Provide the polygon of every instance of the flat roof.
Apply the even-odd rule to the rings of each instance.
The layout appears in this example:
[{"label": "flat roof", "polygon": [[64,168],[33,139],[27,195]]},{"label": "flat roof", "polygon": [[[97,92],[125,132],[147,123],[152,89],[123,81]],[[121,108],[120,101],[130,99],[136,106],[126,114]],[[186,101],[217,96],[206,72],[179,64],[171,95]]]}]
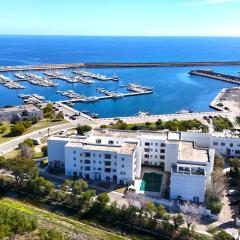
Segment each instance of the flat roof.
[{"label": "flat roof", "polygon": [[42,111],[34,105],[32,104],[26,104],[24,105],[20,105],[4,108],[0,108],[0,112],[4,112],[19,111],[25,111],[23,110],[32,111]]},{"label": "flat roof", "polygon": [[91,133],[90,135],[93,136],[109,137],[113,137],[130,138],[137,138],[139,134],[137,133],[139,132],[133,131],[120,130],[110,129],[94,129]]},{"label": "flat roof", "polygon": [[155,131],[157,132],[149,131],[139,131],[140,136],[147,139],[160,140],[166,140],[167,138],[167,133],[165,132],[159,132]]},{"label": "flat roof", "polygon": [[168,140],[175,140],[176,141],[180,140],[180,133],[176,132],[169,132],[168,135]]},{"label": "flat roof", "polygon": [[98,151],[115,152],[122,154],[126,154],[131,155],[134,151],[137,146],[137,143],[130,143],[126,142],[121,145],[122,146],[113,145],[109,145],[93,144],[81,142],[74,141],[70,141],[64,146],[73,147],[78,147],[84,150]]},{"label": "flat roof", "polygon": [[208,150],[204,149],[195,148],[193,142],[181,141],[179,145],[179,160],[186,161],[200,162],[203,163],[208,162],[209,160]]}]

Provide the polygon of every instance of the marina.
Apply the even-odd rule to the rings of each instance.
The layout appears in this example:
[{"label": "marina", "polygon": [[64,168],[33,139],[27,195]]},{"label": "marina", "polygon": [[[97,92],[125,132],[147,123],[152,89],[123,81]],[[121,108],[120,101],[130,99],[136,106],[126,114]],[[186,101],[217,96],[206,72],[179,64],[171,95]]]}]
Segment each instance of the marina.
[{"label": "marina", "polygon": [[115,75],[115,74],[111,76],[111,77],[100,74],[97,74],[85,71],[75,70],[77,71],[71,71],[75,74],[79,75],[83,77],[87,77],[98,80],[103,81],[118,81],[119,79],[119,77]]},{"label": "marina", "polygon": [[142,93],[140,92],[151,91],[153,92],[153,88],[152,87],[137,85],[139,84],[130,83],[127,85],[127,89],[130,91]]},{"label": "marina", "polygon": [[240,84],[240,77],[227,74],[218,73],[211,70],[194,70],[189,72],[190,75],[194,75],[199,76],[206,77],[218,80],[227,82],[236,84]]},{"label": "marina", "polygon": [[18,97],[22,99],[25,104],[42,104],[44,102],[45,98],[44,96],[41,96],[37,94],[19,94]]},{"label": "marina", "polygon": [[54,87],[58,85],[58,84],[55,83],[48,78],[44,78],[35,74],[30,73],[22,74],[16,74],[15,72],[14,76],[19,79],[14,82],[26,81],[32,84],[45,87]]},{"label": "marina", "polygon": [[0,84],[1,84],[6,87],[10,89],[24,89],[25,87],[5,76],[1,74],[0,75]]}]

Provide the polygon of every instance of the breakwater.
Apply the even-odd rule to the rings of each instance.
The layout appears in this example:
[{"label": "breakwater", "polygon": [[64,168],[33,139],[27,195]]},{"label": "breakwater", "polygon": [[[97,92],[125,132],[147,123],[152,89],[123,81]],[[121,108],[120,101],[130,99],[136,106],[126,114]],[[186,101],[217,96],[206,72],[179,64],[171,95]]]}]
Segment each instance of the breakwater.
[{"label": "breakwater", "polygon": [[190,75],[194,75],[199,76],[206,77],[214,79],[231,83],[238,84],[239,86],[240,82],[240,77],[227,74],[218,73],[210,70],[194,70],[189,72]]},{"label": "breakwater", "polygon": [[30,65],[8,66],[0,66],[0,72],[22,71],[41,70],[58,69],[89,68],[113,68],[146,67],[184,67],[205,66],[233,66],[240,65],[240,61],[211,61],[207,62],[160,62],[130,63],[122,63],[118,62],[108,63],[84,63],[62,64],[52,64]]}]

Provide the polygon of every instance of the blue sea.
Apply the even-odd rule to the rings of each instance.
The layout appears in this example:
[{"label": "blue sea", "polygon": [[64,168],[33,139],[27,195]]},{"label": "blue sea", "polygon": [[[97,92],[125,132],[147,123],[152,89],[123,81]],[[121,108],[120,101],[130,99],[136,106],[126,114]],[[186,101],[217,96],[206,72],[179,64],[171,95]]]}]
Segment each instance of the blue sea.
[{"label": "blue sea", "polygon": [[[208,61],[240,61],[240,38],[236,37],[115,37],[88,37],[66,36],[0,36],[0,66],[54,63],[58,63],[137,62],[165,62]],[[79,110],[83,110],[97,113],[102,117],[109,117],[134,115],[140,111],[146,111],[152,114],[173,113],[182,109],[191,109],[194,111],[214,111],[209,108],[209,104],[222,88],[236,86],[232,84],[202,77],[189,76],[188,72],[193,69],[211,69],[223,73],[227,73],[237,75],[240,71],[240,66],[225,66],[223,67],[175,67],[153,68],[126,68],[86,69],[84,70],[107,75],[117,74],[120,78],[120,82],[105,82],[97,81],[91,85],[87,85],[79,83],[72,84],[59,80],[53,80],[60,85],[53,88],[45,88],[33,85],[26,82],[22,83],[27,88],[23,90],[10,90],[0,85],[0,106],[22,104],[22,100],[18,98],[18,94],[23,93],[37,93],[44,96],[48,100],[54,101],[61,100],[66,98],[56,94],[56,91],[72,89],[76,92],[88,96],[97,96],[101,94],[96,92],[96,88],[102,87],[119,92],[126,92],[127,90],[121,86],[131,82],[154,87],[154,94],[124,98],[116,100],[105,100],[93,103],[77,103],[74,107]],[[7,73],[6,76],[15,79],[11,73]],[[37,74],[42,75],[42,72],[34,72]],[[71,74],[70,70],[65,72]]]}]

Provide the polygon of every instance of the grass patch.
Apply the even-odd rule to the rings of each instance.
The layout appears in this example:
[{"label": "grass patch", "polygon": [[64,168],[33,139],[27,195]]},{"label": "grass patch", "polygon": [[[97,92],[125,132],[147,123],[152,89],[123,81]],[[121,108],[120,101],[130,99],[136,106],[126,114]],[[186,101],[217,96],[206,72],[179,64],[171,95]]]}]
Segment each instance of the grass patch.
[{"label": "grass patch", "polygon": [[[26,134],[45,128],[61,124],[68,123],[68,121],[67,120],[57,121],[53,121],[45,119],[31,126],[23,135]],[[9,122],[4,122],[3,121],[2,126],[6,128],[6,129],[7,130],[2,133],[0,133],[0,144],[11,140],[20,136],[12,136],[11,133],[11,127],[14,125]]]}]

